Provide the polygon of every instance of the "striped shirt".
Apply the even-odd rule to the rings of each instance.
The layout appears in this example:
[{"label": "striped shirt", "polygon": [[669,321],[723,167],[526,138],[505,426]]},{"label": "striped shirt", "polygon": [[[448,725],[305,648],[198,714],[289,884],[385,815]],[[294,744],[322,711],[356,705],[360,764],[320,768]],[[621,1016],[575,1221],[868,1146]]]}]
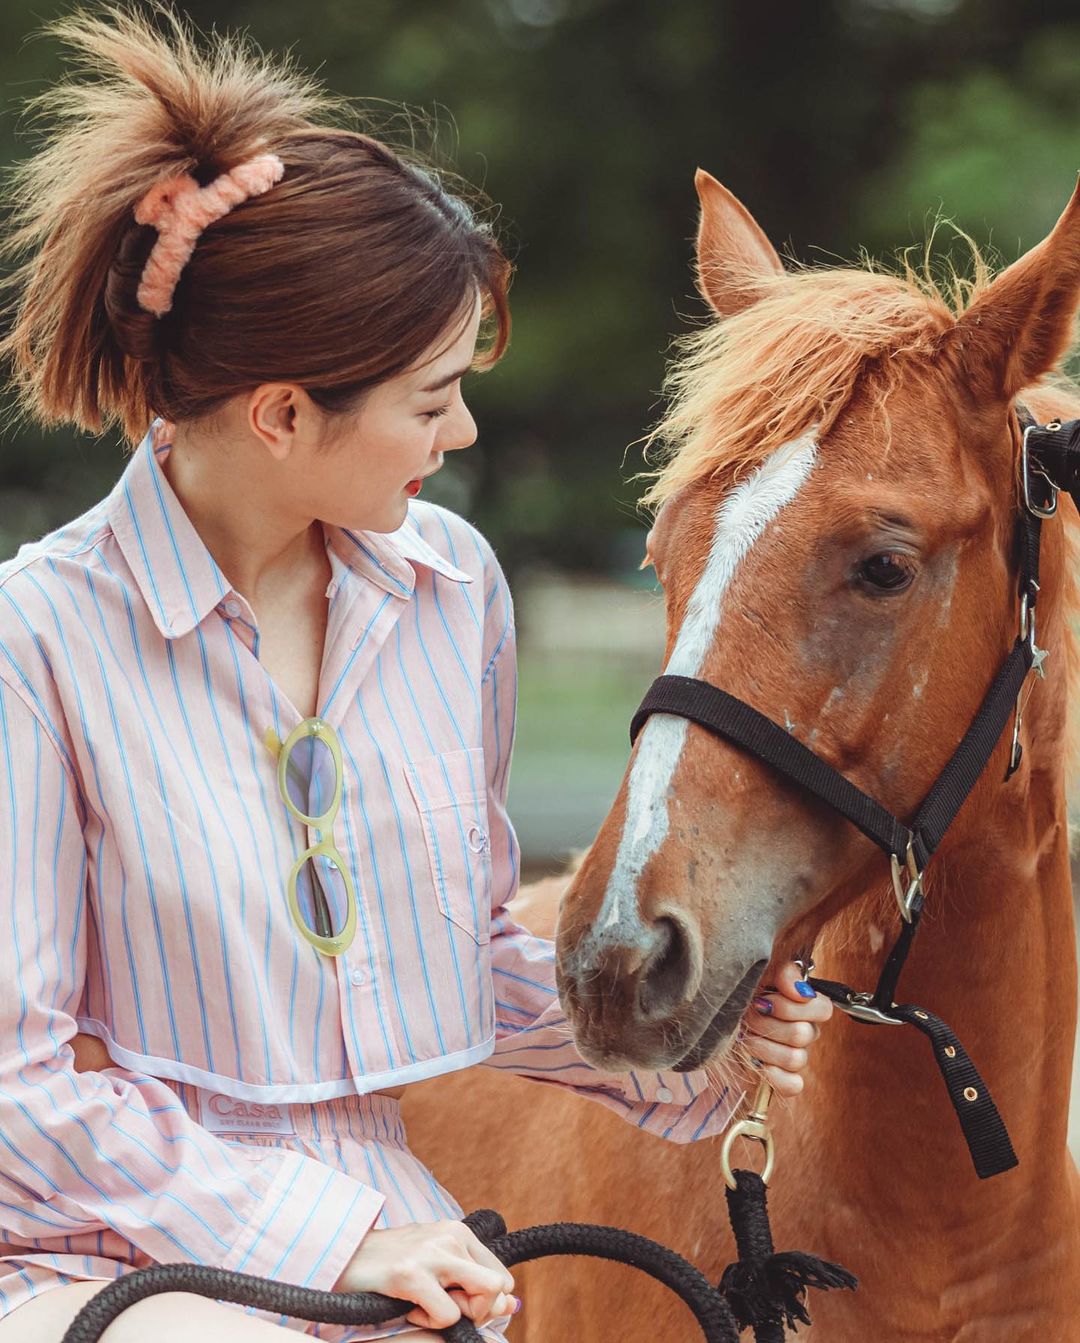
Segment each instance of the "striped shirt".
[{"label": "striped shirt", "polygon": [[[284,807],[265,737],[269,728],[283,740],[302,717],[261,666],[257,614],[217,566],[161,470],[168,430],[156,421],[106,500],[0,566],[0,873],[6,914],[0,956],[5,1045],[0,1056],[0,1224],[9,1246],[102,1229],[120,1234],[153,1259],[218,1264],[329,1287],[379,1212],[383,1195],[359,1179],[291,1150],[256,1147],[241,1152],[187,1113],[163,1078],[255,1104],[311,1104],[425,1078],[480,1062],[577,1089],[650,1131],[681,1141],[719,1132],[733,1106],[702,1074],[598,1074],[577,1054],[555,993],[553,944],[518,927],[506,907],[518,884],[519,851],[505,805],[517,696],[511,596],[490,546],[468,523],[444,509],[415,500],[400,531],[382,535],[323,526],[332,575],[317,709],[341,739],[346,779],[332,838],[350,868],[358,906],[357,935],[345,955],[326,957],[299,936],[286,904],[285,881],[297,856],[318,838]],[[116,1067],[78,1074],[69,1041],[78,1030],[99,1037]]]}]

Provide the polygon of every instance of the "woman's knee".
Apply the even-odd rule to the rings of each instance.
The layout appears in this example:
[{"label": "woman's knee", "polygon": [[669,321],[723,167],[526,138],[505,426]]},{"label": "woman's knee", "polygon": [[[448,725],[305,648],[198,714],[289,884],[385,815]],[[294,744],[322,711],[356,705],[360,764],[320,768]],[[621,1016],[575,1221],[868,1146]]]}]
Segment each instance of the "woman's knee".
[{"label": "woman's knee", "polygon": [[[100,1343],[145,1343],[149,1337],[156,1343],[262,1343],[281,1343],[283,1336],[280,1326],[249,1316],[240,1310],[190,1293],[169,1292],[150,1297],[126,1309],[102,1334]],[[59,1343],[77,1313],[109,1284],[98,1281],[75,1283],[50,1289],[22,1305],[0,1323],[0,1343]]]}]

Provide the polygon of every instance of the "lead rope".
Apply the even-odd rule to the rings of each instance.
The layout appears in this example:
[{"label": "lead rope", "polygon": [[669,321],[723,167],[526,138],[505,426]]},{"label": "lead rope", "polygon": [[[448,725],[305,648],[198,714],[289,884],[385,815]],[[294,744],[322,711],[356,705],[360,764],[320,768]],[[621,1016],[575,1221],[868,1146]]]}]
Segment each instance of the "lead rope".
[{"label": "lead rope", "polygon": [[[858,1279],[845,1268],[801,1251],[775,1253],[768,1214],[766,1186],[775,1165],[775,1147],[766,1116],[772,1096],[772,1086],[762,1077],[750,1113],[726,1132],[721,1151],[721,1167],[725,1182],[729,1215],[740,1257],[724,1271],[719,1286],[741,1329],[753,1327],[755,1343],[784,1343],[787,1328],[796,1329],[799,1323],[811,1323],[805,1304],[806,1289],[856,1288]],[[739,1137],[760,1143],[765,1151],[763,1172],[744,1169],[733,1170],[730,1163],[732,1147]],[[804,977],[812,967],[812,962],[805,962]]]},{"label": "lead rope", "polygon": [[[736,1193],[728,1192],[729,1209],[741,1259],[725,1271],[719,1288],[713,1287],[699,1270],[674,1251],[636,1233],[606,1226],[560,1222],[508,1233],[501,1215],[491,1210],[477,1210],[463,1220],[507,1267],[551,1255],[583,1255],[631,1265],[655,1278],[677,1294],[692,1312],[708,1343],[738,1343],[741,1330],[753,1325],[756,1343],[784,1343],[784,1322],[808,1321],[802,1302],[805,1287],[854,1286],[855,1280],[846,1271],[806,1255],[774,1255],[765,1204],[764,1181],[752,1171],[732,1171]],[[129,1272],[103,1289],[76,1315],[60,1343],[98,1343],[105,1329],[127,1308],[155,1294],[179,1291],[316,1322],[349,1325],[381,1324],[404,1316],[416,1303],[371,1292],[346,1293],[317,1290],[211,1267],[184,1263],[159,1265]],[[476,1326],[465,1317],[440,1332],[449,1343],[484,1343]],[[732,1136],[756,1136],[736,1124]],[[724,1170],[730,1145],[725,1141]]]}]

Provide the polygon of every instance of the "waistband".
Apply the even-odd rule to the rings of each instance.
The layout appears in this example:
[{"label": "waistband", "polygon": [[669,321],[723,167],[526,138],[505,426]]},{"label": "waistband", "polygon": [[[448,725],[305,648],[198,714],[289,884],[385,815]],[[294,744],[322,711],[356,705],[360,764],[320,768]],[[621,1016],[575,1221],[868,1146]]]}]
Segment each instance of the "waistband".
[{"label": "waistband", "polygon": [[235,1138],[298,1138],[316,1142],[357,1141],[375,1140],[402,1147],[408,1146],[398,1099],[376,1093],[358,1094],[312,1103],[270,1103],[249,1101],[168,1079],[159,1079],[176,1094],[191,1117],[214,1133]]}]

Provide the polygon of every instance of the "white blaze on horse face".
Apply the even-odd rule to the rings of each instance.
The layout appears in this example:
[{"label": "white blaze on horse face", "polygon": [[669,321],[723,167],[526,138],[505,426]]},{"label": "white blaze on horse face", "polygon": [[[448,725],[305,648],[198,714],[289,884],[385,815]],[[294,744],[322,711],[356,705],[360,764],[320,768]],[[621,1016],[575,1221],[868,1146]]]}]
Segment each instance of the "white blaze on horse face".
[{"label": "white blaze on horse face", "polygon": [[[723,498],[717,510],[714,533],[707,564],[692,595],[665,674],[699,677],[707,653],[717,636],[723,599],[740,562],[779,512],[794,499],[808,477],[816,457],[817,445],[812,433],[781,446],[749,478]],[[680,717],[658,714],[649,718],[640,735],[628,785],[626,817],[617,855],[596,925],[599,930],[608,930],[625,918],[629,931],[637,920],[637,885],[644,868],[668,835],[669,794],[687,734],[688,721]]]}]

